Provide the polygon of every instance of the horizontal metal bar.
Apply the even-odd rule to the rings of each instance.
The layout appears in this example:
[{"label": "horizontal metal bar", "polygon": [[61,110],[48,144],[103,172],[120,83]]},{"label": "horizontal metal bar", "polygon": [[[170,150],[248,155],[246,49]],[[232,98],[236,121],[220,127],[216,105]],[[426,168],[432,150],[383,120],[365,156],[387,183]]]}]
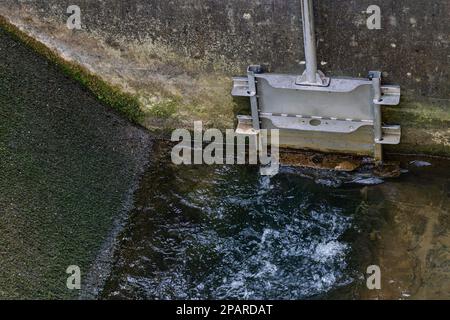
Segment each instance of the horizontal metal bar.
[{"label": "horizontal metal bar", "polygon": [[339,133],[351,133],[356,131],[360,128],[364,126],[373,126],[373,122],[369,121],[357,121],[322,119],[315,118],[311,117],[304,117],[300,118],[296,117],[270,116],[265,115],[261,113],[260,118],[270,120],[275,127],[281,129],[291,130],[312,131],[324,132]]},{"label": "horizontal metal bar", "polygon": [[365,122],[371,124],[373,124],[373,120],[364,120],[348,119],[350,118],[345,119],[341,119],[334,117],[311,116],[309,115],[288,114],[272,113],[271,113],[263,112],[259,114],[262,116],[277,116],[284,117],[303,118],[307,119],[309,118],[313,119],[328,120],[338,120],[342,121],[359,122]]},{"label": "horizontal metal bar", "polygon": [[261,74],[255,74],[256,79],[262,79],[266,80],[269,85],[274,88],[281,89],[289,89],[305,91],[330,92],[337,92],[342,93],[351,92],[357,89],[358,87],[366,85],[371,87],[372,83],[369,79],[351,78],[331,78],[329,85],[325,87],[317,86],[306,86],[297,84],[298,76],[287,74],[263,73]]}]

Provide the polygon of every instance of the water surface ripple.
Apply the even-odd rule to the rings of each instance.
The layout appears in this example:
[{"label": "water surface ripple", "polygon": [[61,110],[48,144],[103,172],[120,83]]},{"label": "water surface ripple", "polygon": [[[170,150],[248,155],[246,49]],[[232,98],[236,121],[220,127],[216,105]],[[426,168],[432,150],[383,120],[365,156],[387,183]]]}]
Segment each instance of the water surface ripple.
[{"label": "water surface ripple", "polygon": [[106,297],[164,299],[202,299],[206,298],[223,299],[295,299],[313,297],[354,281],[348,270],[348,258],[351,248],[343,235],[355,232],[354,216],[362,204],[361,185],[339,189],[316,183],[290,169],[285,169],[278,175],[272,178],[259,176],[258,167],[244,166],[175,166],[163,160],[156,160],[143,179],[141,189],[137,196],[137,205],[124,232],[116,259],[113,274],[104,293]]}]

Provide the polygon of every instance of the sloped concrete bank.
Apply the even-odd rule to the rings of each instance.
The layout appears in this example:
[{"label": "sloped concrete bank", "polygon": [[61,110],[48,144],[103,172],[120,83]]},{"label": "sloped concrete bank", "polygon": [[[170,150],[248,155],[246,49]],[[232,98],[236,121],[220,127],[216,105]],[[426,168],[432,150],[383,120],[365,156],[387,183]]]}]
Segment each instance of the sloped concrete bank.
[{"label": "sloped concrete bank", "polygon": [[[247,109],[247,101],[233,100],[230,96],[231,76],[242,74],[248,64],[263,63],[272,71],[300,73],[303,68],[302,40],[299,1],[266,1],[146,0],[123,1],[117,0],[79,1],[60,0],[38,1],[3,0],[0,6],[0,13],[6,20],[52,50],[58,57],[80,66],[111,86],[129,94],[139,102],[139,122],[149,129],[170,129],[176,127],[192,127],[192,120],[204,120],[206,127],[233,128],[235,114],[241,109]],[[445,0],[427,1],[409,0],[365,1],[347,0],[343,1],[315,0],[320,68],[329,75],[365,76],[369,70],[382,69],[387,82],[399,83],[404,91],[400,107],[383,109],[387,122],[401,123],[404,131],[402,145],[387,148],[392,152],[450,156],[450,28],[447,22],[450,17],[450,4]],[[68,18],[67,7],[75,4],[81,8],[82,30],[69,30],[65,24]],[[366,25],[368,7],[375,4],[381,8],[382,30],[369,30]]]},{"label": "sloped concrete bank", "polygon": [[103,281],[101,276],[107,276],[107,262],[122,221],[132,206],[134,191],[137,187],[140,176],[146,166],[152,141],[146,130],[132,124],[108,106],[99,102],[96,98],[77,82],[61,73],[60,69],[0,28],[0,169],[2,176],[0,183],[0,299],[18,299],[77,298],[81,291],[68,289],[66,269],[73,264],[81,267],[82,295],[92,296]]}]

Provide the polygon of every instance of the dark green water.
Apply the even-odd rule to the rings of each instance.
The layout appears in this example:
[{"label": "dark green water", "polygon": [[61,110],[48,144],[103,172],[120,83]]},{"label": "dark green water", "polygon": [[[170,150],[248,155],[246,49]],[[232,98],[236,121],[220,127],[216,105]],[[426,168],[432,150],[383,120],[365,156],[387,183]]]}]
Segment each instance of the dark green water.
[{"label": "dark green water", "polygon": [[219,299],[239,298],[248,299],[284,299],[321,298],[343,287],[346,291],[338,293],[340,297],[350,297],[354,284],[360,282],[359,266],[370,251],[370,244],[360,240],[370,218],[370,227],[375,226],[382,213],[381,209],[370,215],[364,186],[353,184],[337,187],[326,186],[338,179],[335,174],[328,172],[315,180],[305,178],[305,170],[283,168],[280,174],[272,178],[260,176],[257,167],[245,166],[177,166],[170,164],[169,147],[159,145],[158,155],[145,175],[136,198],[136,207],[122,236],[120,247],[115,259],[112,275],[103,294],[103,298],[190,299],[210,298]]}]

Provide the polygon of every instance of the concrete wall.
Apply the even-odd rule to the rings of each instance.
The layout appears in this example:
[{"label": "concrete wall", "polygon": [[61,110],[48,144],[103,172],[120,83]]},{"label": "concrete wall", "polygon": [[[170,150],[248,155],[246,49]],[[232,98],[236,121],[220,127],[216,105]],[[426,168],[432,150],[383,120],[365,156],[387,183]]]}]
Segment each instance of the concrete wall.
[{"label": "concrete wall", "polygon": [[[166,96],[184,107],[169,105],[173,110],[167,117],[191,121],[189,115],[210,121],[211,125],[230,126],[226,119],[231,118],[240,105],[227,96],[231,83],[230,76],[244,73],[247,64],[265,64],[270,71],[300,73],[303,69],[302,38],[299,1],[295,0],[108,0],[27,0],[3,0],[0,5],[1,13],[52,36],[73,51],[90,49],[88,42],[73,44],[84,36],[96,39],[102,43],[103,51],[96,49],[106,62],[114,54],[122,59],[110,64],[126,68],[133,63],[150,68],[148,74],[121,70],[120,77],[109,75],[111,82],[126,81],[133,90],[142,95],[144,103],[154,109],[155,99],[160,103],[159,96]],[[382,70],[386,81],[401,84],[404,95],[401,107],[385,108],[385,119],[403,124],[404,134],[403,145],[392,148],[391,151],[450,154],[450,24],[450,2],[446,0],[315,0],[319,68],[330,76],[366,76],[369,70]],[[68,37],[64,29],[67,17],[66,8],[72,4],[78,4],[82,11],[83,30]],[[382,30],[369,30],[366,25],[367,9],[371,4],[381,7]],[[95,65],[91,68],[108,79],[108,72],[96,70],[97,66],[84,55],[78,53],[80,63]],[[147,126],[151,127],[162,123],[149,120]],[[158,109],[168,105],[163,103]]]}]

